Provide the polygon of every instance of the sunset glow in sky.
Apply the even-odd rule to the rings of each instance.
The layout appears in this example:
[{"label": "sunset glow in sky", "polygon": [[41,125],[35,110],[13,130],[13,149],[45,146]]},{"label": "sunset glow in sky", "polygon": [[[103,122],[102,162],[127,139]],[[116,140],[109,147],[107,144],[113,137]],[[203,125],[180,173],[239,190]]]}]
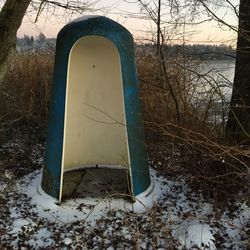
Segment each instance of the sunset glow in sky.
[{"label": "sunset glow in sky", "polygon": [[[166,7],[163,11],[162,22],[163,20],[162,28],[170,39],[172,43],[182,43],[185,39],[185,43],[205,43],[212,44],[225,43],[235,45],[236,34],[227,27],[219,27],[216,21],[209,22],[205,22],[199,25],[191,25],[187,24],[181,27],[175,35],[172,31],[174,28],[173,22],[176,21],[174,17],[171,18]],[[156,28],[156,24],[152,21],[135,17],[142,16],[142,12],[139,4],[134,1],[129,3],[123,0],[110,0],[108,1],[102,0],[94,7],[102,10],[82,14],[97,14],[104,15],[118,22],[124,26],[133,34],[135,38],[144,38],[152,40],[152,33]],[[70,15],[63,12],[62,10],[58,12],[56,17],[50,14],[50,11],[44,10],[40,16],[38,22],[34,23],[36,15],[35,11],[30,10],[26,15],[20,28],[18,31],[18,36],[21,37],[25,34],[36,37],[40,32],[44,33],[46,37],[56,37],[58,32],[65,24],[79,16],[80,15]],[[217,6],[212,10],[219,16],[232,25],[237,26],[237,19],[235,13],[228,8],[230,7],[224,8]],[[204,15],[200,15],[198,22],[208,18]],[[237,5],[239,1],[237,0],[230,1],[235,5]]]}]

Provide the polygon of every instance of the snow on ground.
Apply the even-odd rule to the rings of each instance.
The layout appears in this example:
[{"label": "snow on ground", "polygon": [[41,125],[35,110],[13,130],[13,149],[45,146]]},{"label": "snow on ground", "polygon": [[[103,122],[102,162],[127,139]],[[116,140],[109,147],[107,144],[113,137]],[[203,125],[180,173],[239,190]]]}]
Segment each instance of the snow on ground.
[{"label": "snow on ground", "polygon": [[[21,180],[17,187],[21,192],[31,198],[31,204],[36,205],[30,210],[34,212],[38,212],[40,217],[48,219],[52,221],[56,220],[65,223],[71,223],[81,219],[93,224],[98,219],[99,219],[112,209],[138,212],[143,212],[152,207],[153,204],[164,191],[163,177],[157,177],[155,171],[151,171],[152,184],[146,194],[150,192],[146,199],[144,196],[140,195],[136,197],[137,201],[134,203],[122,198],[107,197],[99,199],[90,197],[69,199],[64,201],[59,206],[53,198],[45,193],[40,186],[42,177],[42,171],[36,171]],[[155,187],[151,191],[151,186]]]},{"label": "snow on ground", "polygon": [[20,180],[16,186],[9,185],[3,189],[4,195],[0,196],[1,209],[0,226],[0,248],[5,249],[11,247],[15,249],[90,249],[181,249],[248,249],[250,226],[250,209],[244,204],[238,204],[234,213],[226,210],[220,219],[216,219],[213,206],[199,195],[193,193],[183,179],[177,180],[171,180],[160,175],[154,170],[150,171],[155,183],[155,192],[159,195],[158,201],[153,208],[141,213],[130,212],[129,204],[121,199],[106,199],[102,200],[94,199],[72,199],[58,205],[38,188],[41,180],[41,171],[38,170]]}]

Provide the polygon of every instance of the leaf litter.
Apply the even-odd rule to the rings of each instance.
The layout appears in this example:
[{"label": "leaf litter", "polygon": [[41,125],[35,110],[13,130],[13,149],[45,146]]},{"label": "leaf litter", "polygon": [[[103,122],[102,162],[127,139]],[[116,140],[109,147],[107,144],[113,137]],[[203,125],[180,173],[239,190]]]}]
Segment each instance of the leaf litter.
[{"label": "leaf litter", "polygon": [[250,233],[250,209],[246,204],[234,203],[235,208],[231,211],[227,208],[220,218],[216,217],[212,200],[205,199],[200,195],[193,192],[185,181],[183,177],[174,180],[170,177],[162,176],[155,170],[151,170],[151,178],[155,180],[156,191],[159,195],[158,200],[152,208],[142,213],[136,213],[130,210],[125,201],[121,207],[121,199],[108,199],[101,201],[97,199],[68,199],[59,206],[48,196],[39,193],[37,189],[41,180],[42,170],[37,170],[22,178],[17,183],[7,182],[1,182],[0,200],[1,204],[0,233],[0,246],[4,249],[10,248],[17,249],[107,249],[208,249],[248,249]]}]

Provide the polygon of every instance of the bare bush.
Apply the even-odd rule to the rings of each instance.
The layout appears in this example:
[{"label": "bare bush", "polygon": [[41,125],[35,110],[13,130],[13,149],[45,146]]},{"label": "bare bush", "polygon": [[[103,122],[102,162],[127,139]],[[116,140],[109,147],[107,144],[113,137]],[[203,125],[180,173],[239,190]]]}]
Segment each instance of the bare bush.
[{"label": "bare bush", "polygon": [[[190,179],[196,189],[200,189],[211,196],[216,197],[217,203],[221,204],[235,195],[239,195],[238,190],[247,190],[248,173],[250,162],[250,153],[249,148],[238,145],[233,146],[227,145],[224,139],[224,130],[227,117],[229,103],[223,90],[227,82],[229,89],[230,85],[229,80],[222,78],[217,78],[211,75],[211,70],[206,70],[201,72],[200,68],[204,61],[194,61],[189,59],[176,56],[167,55],[165,50],[164,63],[167,71],[163,72],[159,66],[159,59],[150,49],[147,54],[146,50],[138,52],[138,63],[139,69],[141,98],[143,106],[147,142],[153,165],[158,165],[166,174],[181,174],[185,173]],[[161,75],[166,73],[175,94],[175,99],[178,103],[178,109],[180,120],[176,114],[177,110],[170,89],[162,87],[161,82],[164,77]],[[247,191],[244,200],[248,197]]]}]

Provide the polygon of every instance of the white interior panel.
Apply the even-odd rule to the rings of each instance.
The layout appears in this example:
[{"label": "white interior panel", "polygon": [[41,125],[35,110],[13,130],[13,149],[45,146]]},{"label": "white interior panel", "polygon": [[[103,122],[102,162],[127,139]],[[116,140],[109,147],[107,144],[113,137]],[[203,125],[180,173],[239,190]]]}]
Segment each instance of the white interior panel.
[{"label": "white interior panel", "polygon": [[124,167],[128,167],[128,147],[125,122],[122,81],[120,59],[118,51],[112,42],[103,37],[97,36],[87,36],[78,40],[71,50],[69,61],[66,98],[64,138],[63,161],[63,166],[64,170],[89,165],[101,164],[108,165],[120,165]]}]

